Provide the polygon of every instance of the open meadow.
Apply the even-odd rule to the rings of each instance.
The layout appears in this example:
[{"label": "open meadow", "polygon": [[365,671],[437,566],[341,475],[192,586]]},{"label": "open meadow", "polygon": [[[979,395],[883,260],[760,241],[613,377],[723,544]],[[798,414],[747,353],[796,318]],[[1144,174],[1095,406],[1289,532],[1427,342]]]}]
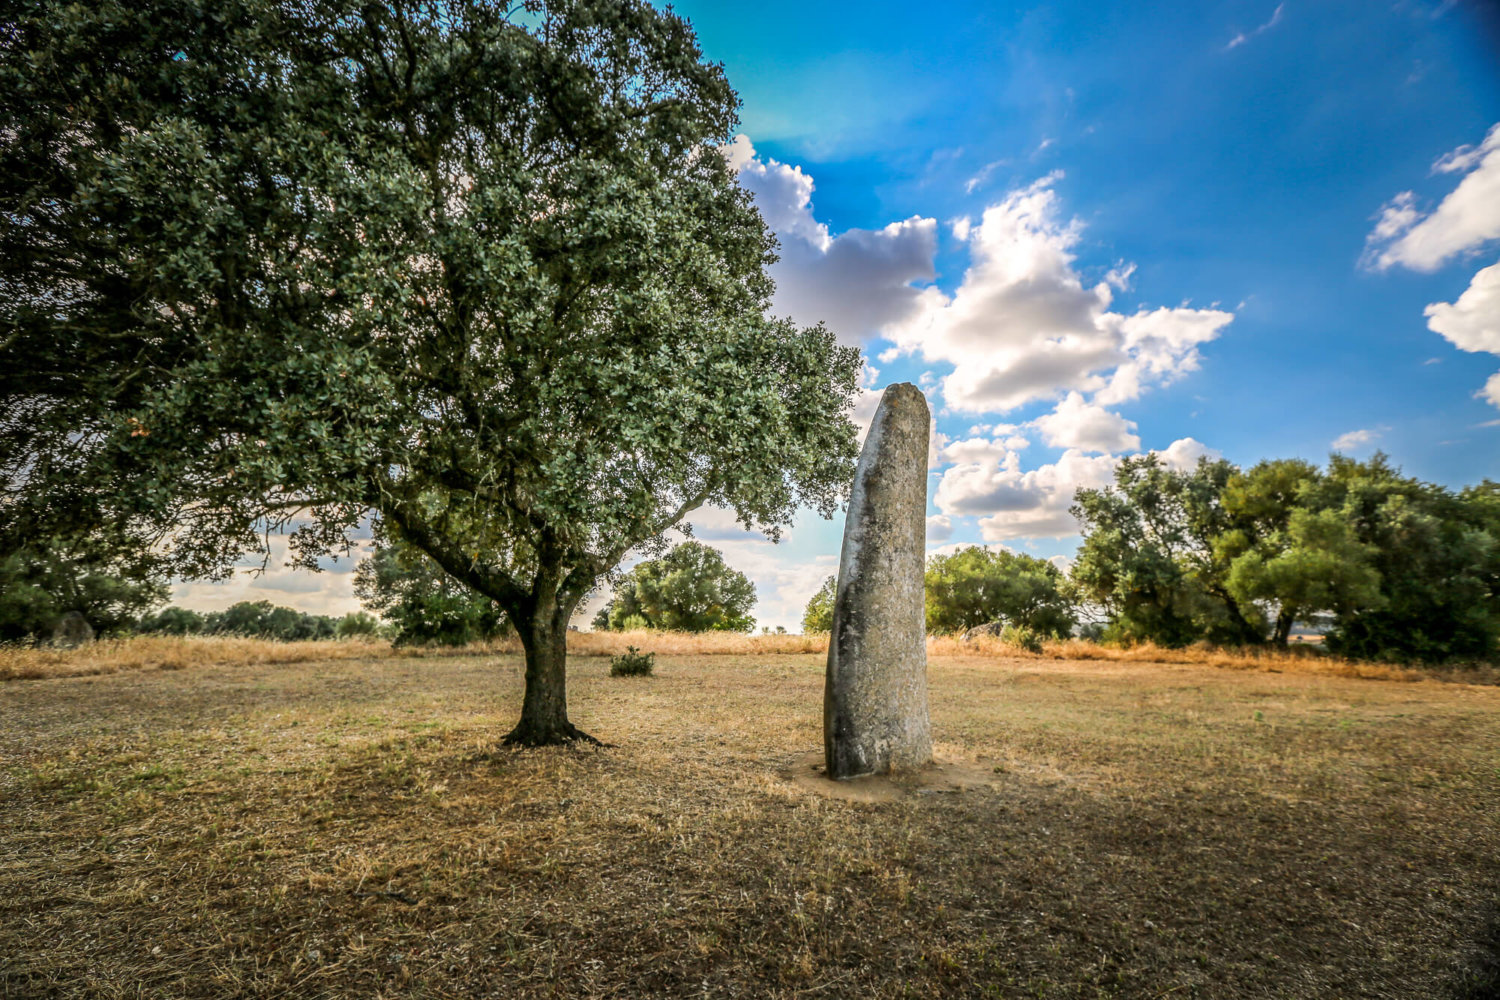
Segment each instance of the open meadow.
[{"label": "open meadow", "polygon": [[614,678],[582,636],[569,666],[572,721],[614,746],[512,751],[496,746],[519,712],[522,661],[513,651],[401,657],[379,647],[325,643],[322,658],[225,653],[220,662],[131,663],[91,676],[65,656],[0,685],[0,997],[1420,997],[1483,998],[1500,986],[1500,687],[1393,672],[1360,678],[1291,659],[1232,665],[974,655],[938,643],[930,662],[931,706],[938,758],[985,777],[983,786],[864,804],[813,794],[787,774],[821,743],[822,654],[800,637],[772,638],[713,655],[664,640],[653,678]]}]

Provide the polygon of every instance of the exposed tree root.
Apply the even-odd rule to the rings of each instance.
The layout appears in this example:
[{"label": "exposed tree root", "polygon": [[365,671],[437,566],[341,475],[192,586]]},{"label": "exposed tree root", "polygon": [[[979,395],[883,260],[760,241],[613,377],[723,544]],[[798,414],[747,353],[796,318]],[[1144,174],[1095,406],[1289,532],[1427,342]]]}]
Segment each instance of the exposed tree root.
[{"label": "exposed tree root", "polygon": [[500,745],[532,747],[563,745],[579,742],[601,747],[610,746],[568,722],[541,727],[522,722],[503,738]]}]

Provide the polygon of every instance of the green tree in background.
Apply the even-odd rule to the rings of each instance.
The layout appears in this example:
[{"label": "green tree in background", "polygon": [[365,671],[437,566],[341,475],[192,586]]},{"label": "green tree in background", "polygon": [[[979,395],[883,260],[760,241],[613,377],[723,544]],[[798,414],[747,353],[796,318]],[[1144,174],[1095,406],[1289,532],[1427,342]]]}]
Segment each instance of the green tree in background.
[{"label": "green tree in background", "polygon": [[820,588],[809,600],[805,608],[802,624],[802,633],[807,634],[831,632],[837,585],[837,576],[829,576]]},{"label": "green tree in background", "polygon": [[929,558],[925,574],[927,631],[934,633],[953,633],[998,621],[1024,628],[1043,636],[1069,636],[1077,621],[1066,578],[1052,563],[1022,554],[971,546],[955,553]]},{"label": "green tree in background", "polygon": [[395,645],[460,645],[493,638],[509,631],[505,616],[495,601],[455,580],[422,551],[409,543],[378,543],[372,555],[360,561],[355,570],[354,590],[362,605],[397,627]]},{"label": "green tree in background", "polygon": [[204,630],[207,634],[222,635],[234,635],[283,641],[299,641],[327,639],[335,636],[336,620],[328,616],[314,615],[283,606],[274,606],[268,600],[238,602],[221,612],[210,612],[204,616]]},{"label": "green tree in background", "polygon": [[1214,540],[1214,553],[1230,567],[1226,585],[1243,608],[1266,608],[1273,617],[1269,634],[1272,642],[1285,647],[1294,621],[1325,613],[1347,614],[1380,604],[1380,575],[1373,566],[1371,548],[1359,542],[1339,511],[1316,508],[1323,476],[1314,465],[1297,459],[1260,462],[1247,472],[1232,475],[1223,489],[1223,506],[1236,517],[1235,526]]},{"label": "green tree in background", "polygon": [[1220,496],[1236,468],[1226,461],[1201,460],[1192,472],[1170,469],[1153,453],[1121,460],[1113,488],[1078,490],[1072,510],[1085,536],[1071,574],[1084,599],[1104,607],[1112,619],[1105,635],[1125,641],[1149,640],[1167,646],[1180,646],[1204,637],[1223,643],[1256,642],[1264,636],[1261,615],[1254,607],[1243,607],[1228,585],[1228,561],[1213,547],[1216,539],[1237,526],[1235,515],[1224,507]]},{"label": "green tree in background", "polygon": [[1292,511],[1286,529],[1265,539],[1263,545],[1242,554],[1232,562],[1228,581],[1230,589],[1245,606],[1261,600],[1274,605],[1276,617],[1270,641],[1285,647],[1294,621],[1328,611],[1342,616],[1380,606],[1380,574],[1373,568],[1370,548],[1358,542],[1337,511],[1298,510]]},{"label": "green tree in background", "polygon": [[36,512],[94,507],[158,540],[178,576],[220,575],[272,529],[297,521],[291,548],[301,566],[348,547],[351,532],[373,512],[391,538],[417,547],[453,578],[496,602],[518,629],[527,660],[524,706],[508,741],[537,745],[581,738],[566,709],[566,629],[577,606],[630,549],[650,543],[697,506],[713,502],[774,535],[804,505],[830,516],[848,488],[855,451],[851,412],[861,358],[826,331],[767,317],[775,241],[716,147],[734,135],[738,98],[680,17],[639,0],[540,0],[528,3],[223,0],[206,8],[189,0],[25,0],[9,7],[0,41],[0,415],[0,496]]},{"label": "green tree in background", "polygon": [[[312,614],[262,600],[237,602],[224,610],[202,613],[174,606],[165,608],[153,615],[142,616],[136,627],[139,632],[150,634],[181,635],[230,635],[284,641],[321,640],[349,634],[341,628],[352,615],[341,621],[330,616]],[[368,615],[364,615],[372,628],[376,623]]]},{"label": "green tree in background", "polygon": [[745,575],[727,566],[719,550],[692,540],[677,545],[662,558],[640,562],[628,572],[616,587],[608,616],[609,629],[618,630],[641,628],[695,632],[716,631],[749,632],[755,623],[748,610],[755,604],[755,587]]},{"label": "green tree in background", "polygon": [[335,636],[342,639],[359,637],[372,638],[378,636],[381,630],[379,622],[375,617],[365,612],[350,612],[338,621],[335,627]]},{"label": "green tree in background", "polygon": [[1319,507],[1337,511],[1359,543],[1366,546],[1379,577],[1380,601],[1336,615],[1328,645],[1337,652],[1361,658],[1404,661],[1495,660],[1500,653],[1500,520],[1497,516],[1497,484],[1487,480],[1459,493],[1400,474],[1381,453],[1364,462],[1334,455],[1315,501]]},{"label": "green tree in background", "polygon": [[79,612],[98,635],[106,635],[133,627],[140,616],[166,600],[170,591],[161,564],[144,551],[100,537],[85,538],[49,536],[23,541],[7,530],[2,535],[7,541],[0,556],[0,642],[47,639],[60,619],[69,612]]},{"label": "green tree in background", "polygon": [[1494,660],[1500,652],[1500,486],[1487,480],[1459,493],[1403,475],[1378,453],[1366,462],[1333,455],[1325,472],[1302,460],[1265,461],[1242,473],[1226,462],[1201,462],[1194,474],[1167,470],[1149,455],[1121,462],[1113,489],[1080,491],[1074,511],[1086,534],[1073,573],[1080,590],[1110,614],[1105,637],[1179,645],[1201,637],[1228,644],[1270,640],[1284,645],[1296,619],[1329,618],[1328,648],[1357,658],[1428,662]]},{"label": "green tree in background", "polygon": [[155,613],[143,616],[137,627],[142,633],[184,636],[204,633],[207,629],[207,617],[199,612],[175,606],[169,606]]}]

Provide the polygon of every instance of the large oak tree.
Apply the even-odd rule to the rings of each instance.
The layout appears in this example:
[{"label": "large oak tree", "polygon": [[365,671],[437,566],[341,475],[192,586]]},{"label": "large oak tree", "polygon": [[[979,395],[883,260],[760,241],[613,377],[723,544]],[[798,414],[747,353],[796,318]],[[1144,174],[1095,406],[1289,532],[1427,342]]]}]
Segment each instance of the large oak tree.
[{"label": "large oak tree", "polygon": [[716,149],[735,128],[737,100],[719,67],[705,61],[686,22],[637,0],[366,2],[359,0],[14,0],[0,10],[0,461],[6,515],[47,523],[83,515],[151,530],[180,573],[213,574],[263,544],[266,529],[291,524],[294,558],[313,566],[373,511],[391,537],[418,547],[455,578],[495,600],[517,626],[527,655],[525,705],[510,740],[534,745],[582,737],[567,717],[565,628],[580,601],[623,556],[706,502],[733,508],[745,524],[775,531],[802,504],[831,514],[851,474],[859,358],[825,331],[767,317],[774,240]]}]

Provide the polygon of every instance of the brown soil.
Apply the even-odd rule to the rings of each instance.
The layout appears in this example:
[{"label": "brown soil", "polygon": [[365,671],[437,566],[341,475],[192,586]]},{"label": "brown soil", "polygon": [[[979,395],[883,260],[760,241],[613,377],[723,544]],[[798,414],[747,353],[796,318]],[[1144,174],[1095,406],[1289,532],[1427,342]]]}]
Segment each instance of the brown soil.
[{"label": "brown soil", "polygon": [[842,801],[873,804],[897,802],[911,797],[922,798],[992,787],[999,768],[981,763],[959,763],[948,761],[935,761],[920,769],[902,772],[874,774],[843,780],[828,779],[823,751],[812,751],[798,757],[780,776],[805,792]]}]

